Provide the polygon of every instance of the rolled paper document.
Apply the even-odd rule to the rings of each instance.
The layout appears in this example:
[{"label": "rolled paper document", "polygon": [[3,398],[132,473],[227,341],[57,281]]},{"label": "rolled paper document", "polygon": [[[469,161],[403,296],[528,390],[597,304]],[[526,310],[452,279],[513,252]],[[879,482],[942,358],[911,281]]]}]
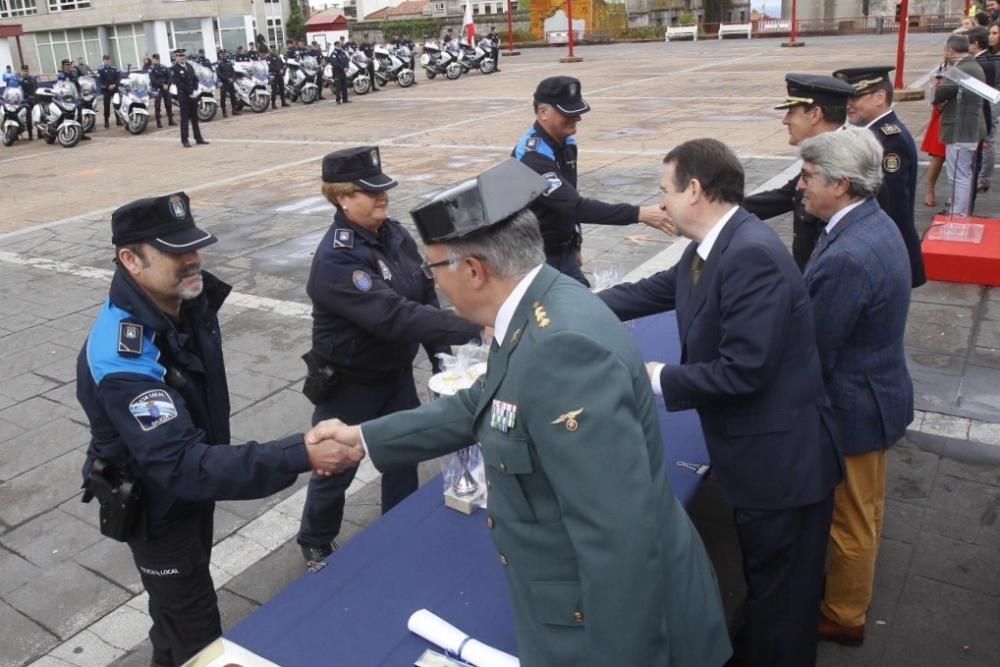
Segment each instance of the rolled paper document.
[{"label": "rolled paper document", "polygon": [[411,632],[440,647],[449,654],[477,667],[519,667],[520,663],[518,658],[476,640],[426,609],[422,609],[413,613],[408,621],[407,626]]}]

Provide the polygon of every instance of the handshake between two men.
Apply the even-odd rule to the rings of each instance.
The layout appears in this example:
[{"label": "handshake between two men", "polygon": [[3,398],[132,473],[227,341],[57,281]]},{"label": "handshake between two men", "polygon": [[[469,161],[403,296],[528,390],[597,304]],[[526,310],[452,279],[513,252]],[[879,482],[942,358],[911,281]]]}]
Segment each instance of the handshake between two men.
[{"label": "handshake between two men", "polygon": [[332,419],[319,422],[305,435],[305,442],[310,463],[315,473],[321,476],[330,476],[356,466],[365,458],[365,451],[362,443],[360,427],[347,425],[338,419]]}]

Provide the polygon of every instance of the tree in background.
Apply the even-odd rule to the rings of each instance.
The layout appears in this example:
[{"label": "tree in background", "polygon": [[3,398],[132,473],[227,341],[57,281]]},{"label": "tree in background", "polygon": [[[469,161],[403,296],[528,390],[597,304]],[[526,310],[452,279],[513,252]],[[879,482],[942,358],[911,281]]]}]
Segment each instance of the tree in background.
[{"label": "tree in background", "polygon": [[286,39],[304,40],[306,35],[305,26],[305,16],[301,4],[296,0],[291,0],[289,12],[285,26]]}]

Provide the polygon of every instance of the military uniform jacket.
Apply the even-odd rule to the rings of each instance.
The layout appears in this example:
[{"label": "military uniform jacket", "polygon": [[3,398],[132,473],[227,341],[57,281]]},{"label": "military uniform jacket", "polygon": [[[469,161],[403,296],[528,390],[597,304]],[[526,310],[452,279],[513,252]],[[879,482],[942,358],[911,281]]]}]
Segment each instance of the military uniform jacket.
[{"label": "military uniform jacket", "polygon": [[449,351],[448,346],[479,338],[481,327],[440,308],[433,282],[423,274],[416,244],[399,222],[387,219],[376,234],[351,222],[339,211],[314,255],[306,290],[313,304],[313,352],[323,360],[337,367],[371,371],[389,371],[407,369],[411,366],[419,345],[423,344],[433,364],[437,365],[436,353]]},{"label": "military uniform jacket", "polygon": [[914,211],[918,165],[918,156],[914,140],[906,127],[900,121],[893,110],[886,114],[869,127],[882,146],[884,155],[882,164],[883,180],[877,199],[880,206],[896,224],[905,243],[911,271],[911,285],[914,289],[925,283],[926,279],[919,236],[916,230]]},{"label": "military uniform jacket", "polygon": [[531,207],[539,219],[540,227],[547,253],[555,255],[574,242],[579,247],[580,224],[590,224],[626,225],[638,222],[639,210],[637,206],[626,204],[610,204],[582,197],[576,189],[577,181],[577,145],[573,137],[568,137],[561,147],[536,122],[519,140],[511,155],[525,164],[547,179],[549,183],[548,189]]},{"label": "military uniform jacket", "polygon": [[112,87],[113,86],[117,86],[120,80],[120,73],[118,69],[111,65],[102,65],[98,71],[98,76],[100,89],[105,92],[110,92]]},{"label": "military uniform jacket", "polygon": [[436,457],[481,442],[489,491],[488,523],[505,569],[513,604],[520,662],[524,666],[719,666],[731,653],[714,573],[696,531],[666,481],[659,421],[643,362],[628,332],[584,286],[544,265],[516,308],[502,345],[491,352],[486,375],[473,388],[424,406],[364,423],[363,432],[372,462],[382,470]]},{"label": "military uniform jacket", "polygon": [[178,98],[183,101],[189,101],[192,95],[198,88],[199,84],[193,68],[189,63],[182,64],[176,63],[170,69],[170,77],[172,82],[176,85]]},{"label": "military uniform jacket", "polygon": [[845,454],[855,455],[890,447],[902,437],[914,414],[913,385],[907,369],[903,341],[910,298],[910,270],[901,236],[888,222],[886,213],[872,200],[868,200],[844,216],[820,242],[804,276],[811,298],[816,321],[817,343],[824,380],[833,409]]},{"label": "military uniform jacket", "polygon": [[793,231],[792,254],[800,270],[804,270],[825,223],[807,212],[802,201],[802,193],[796,188],[800,177],[797,175],[780,188],[747,196],[744,200],[743,207],[748,211],[765,220],[793,211]]},{"label": "military uniform jacket", "polygon": [[115,273],[109,295],[79,355],[77,363],[77,396],[90,422],[91,438],[84,470],[86,477],[95,457],[106,459],[127,470],[142,483],[146,533],[151,538],[165,533],[175,519],[206,508],[215,500],[260,498],[289,486],[299,474],[310,469],[301,433],[272,443],[230,447],[229,399],[217,312],[231,288],[207,272],[203,273],[205,288],[199,298],[183,303],[180,321],[174,321],[153,305],[121,267]]}]

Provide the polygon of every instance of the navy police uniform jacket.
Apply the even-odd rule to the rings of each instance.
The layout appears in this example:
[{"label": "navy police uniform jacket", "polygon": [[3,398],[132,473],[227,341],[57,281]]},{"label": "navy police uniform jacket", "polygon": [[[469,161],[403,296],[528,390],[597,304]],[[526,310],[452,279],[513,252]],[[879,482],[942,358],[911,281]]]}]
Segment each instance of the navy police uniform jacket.
[{"label": "navy police uniform jacket", "polygon": [[170,69],[170,78],[177,88],[177,97],[182,100],[189,100],[191,96],[198,88],[199,84],[193,68],[188,62],[183,65],[176,63]]},{"label": "navy police uniform jacket", "polygon": [[798,268],[803,271],[816,244],[825,223],[807,212],[802,201],[802,193],[797,190],[799,176],[797,175],[780,188],[747,196],[744,200],[743,207],[763,220],[769,219],[793,211],[793,230],[792,253]]},{"label": "navy police uniform jacket", "polygon": [[171,73],[169,68],[168,68],[162,64],[155,64],[149,69],[149,73],[152,84],[159,89],[169,86]]},{"label": "navy police uniform jacket", "polygon": [[561,147],[536,123],[520,138],[511,155],[547,179],[550,187],[531,207],[538,218],[547,254],[557,254],[568,247],[580,245],[580,224],[626,225],[638,222],[639,210],[637,206],[626,204],[609,204],[580,196],[577,190],[577,146],[574,138],[569,136]]},{"label": "navy police uniform jacket", "polygon": [[379,373],[409,370],[419,345],[423,344],[433,364],[437,365],[436,353],[448,351],[448,346],[478,338],[481,327],[440,308],[433,282],[422,273],[420,255],[412,238],[399,222],[387,219],[376,233],[354,224],[339,211],[314,256],[306,291],[313,304],[313,352],[323,361],[337,368]]},{"label": "navy police uniform jacket", "polygon": [[118,69],[112,65],[102,65],[98,71],[98,76],[100,89],[104,92],[111,92],[111,86],[117,86],[120,80],[120,73]]},{"label": "navy police uniform jacket", "polygon": [[906,246],[911,272],[911,287],[915,288],[925,283],[926,279],[919,236],[915,227],[914,211],[918,165],[916,145],[909,131],[900,121],[893,110],[876,121],[870,128],[882,146],[884,155],[882,164],[883,182],[877,197],[878,203],[898,227]]},{"label": "navy police uniform jacket", "polygon": [[91,440],[84,469],[85,478],[97,456],[129,471],[142,484],[146,535],[151,538],[167,533],[173,521],[211,508],[214,500],[260,498],[292,485],[298,474],[311,469],[301,433],[272,443],[230,446],[230,406],[217,312],[231,288],[204,271],[204,291],[198,298],[184,302],[178,321],[161,312],[120,267],[112,280],[108,302],[104,304],[77,360],[77,396],[90,422]]}]

